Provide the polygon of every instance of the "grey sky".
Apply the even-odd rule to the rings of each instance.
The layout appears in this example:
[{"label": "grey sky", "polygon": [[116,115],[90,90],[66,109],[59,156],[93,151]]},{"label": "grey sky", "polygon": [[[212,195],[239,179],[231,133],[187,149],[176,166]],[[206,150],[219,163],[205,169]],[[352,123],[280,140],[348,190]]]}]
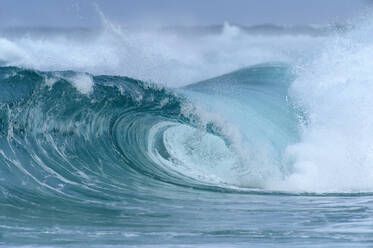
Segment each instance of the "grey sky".
[{"label": "grey sky", "polygon": [[219,24],[225,21],[245,25],[251,25],[267,23],[284,24],[326,24],[332,22],[342,22],[346,19],[352,17],[369,6],[371,1],[367,0],[184,0],[97,0],[93,1],[85,0],[0,0],[0,26],[21,26],[36,27],[40,26],[59,27],[92,27],[100,25],[100,20],[95,7],[95,3],[109,20],[125,25],[204,25]]}]

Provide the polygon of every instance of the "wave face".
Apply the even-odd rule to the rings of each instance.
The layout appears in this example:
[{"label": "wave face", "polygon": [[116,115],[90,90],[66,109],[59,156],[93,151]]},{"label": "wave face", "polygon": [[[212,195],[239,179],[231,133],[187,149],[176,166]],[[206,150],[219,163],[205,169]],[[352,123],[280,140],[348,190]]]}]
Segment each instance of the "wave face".
[{"label": "wave face", "polygon": [[[123,216],[117,215],[125,204],[135,205],[142,211],[146,206],[135,201],[157,202],[167,191],[175,201],[179,198],[173,194],[179,191],[187,196],[190,189],[199,189],[207,192],[248,193],[264,190],[276,180],[280,180],[289,172],[284,163],[283,153],[288,145],[295,142],[297,135],[296,118],[285,95],[292,77],[286,66],[277,65],[262,65],[244,69],[216,78],[171,91],[161,87],[130,78],[117,76],[94,76],[89,74],[70,71],[54,72],[43,72],[12,67],[0,67],[0,112],[1,116],[0,151],[0,204],[5,221],[2,225],[5,229],[4,237],[18,232],[26,244],[40,238],[41,233],[35,234],[52,215],[56,225],[75,225],[85,217],[84,223],[95,226],[100,222],[113,221],[113,216],[118,216],[118,226],[127,225]],[[54,231],[57,240],[66,234],[66,226]],[[231,113],[232,108],[242,112],[239,118]],[[23,222],[21,227],[13,225],[19,221]],[[29,232],[31,236],[25,236],[24,231]],[[23,209],[21,218],[18,209]]]},{"label": "wave face", "polygon": [[[288,247],[292,244],[349,247],[353,244],[362,248],[371,243],[372,179],[371,136],[371,39],[366,35],[373,25],[368,24],[347,34],[332,34],[316,36],[290,33],[265,35],[244,33],[237,27],[225,23],[221,33],[185,36],[167,33],[127,33],[105,20],[106,29],[97,36],[77,37],[57,35],[42,37],[0,37],[0,246],[93,247],[113,246],[192,247],[245,247],[262,243],[269,247]],[[155,36],[159,43],[150,45]]]},{"label": "wave face", "polygon": [[[289,144],[296,140],[296,119],[286,98],[288,73],[285,67],[265,65],[240,70],[217,78],[191,85],[175,92],[126,77],[112,76],[97,76],[69,71],[44,73],[12,67],[1,67],[1,102],[2,166],[5,184],[27,182],[27,189],[40,187],[68,195],[72,188],[84,186],[89,191],[107,184],[111,189],[117,180],[119,187],[135,177],[140,176],[188,187],[263,187],[268,179],[272,180],[286,171],[282,155]],[[239,118],[232,114],[231,108],[243,111]],[[21,176],[8,169],[17,168]],[[208,114],[215,111],[220,108],[220,114]],[[272,81],[275,77],[278,81],[275,86]],[[240,132],[244,127],[247,132]]]}]

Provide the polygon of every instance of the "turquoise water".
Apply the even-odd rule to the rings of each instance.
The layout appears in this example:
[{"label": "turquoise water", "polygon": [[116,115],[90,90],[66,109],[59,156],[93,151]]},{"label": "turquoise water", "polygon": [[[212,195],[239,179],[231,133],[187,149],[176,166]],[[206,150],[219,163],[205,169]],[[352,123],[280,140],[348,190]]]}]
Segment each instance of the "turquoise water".
[{"label": "turquoise water", "polygon": [[368,32],[373,25],[367,23],[361,28],[342,34],[249,34],[232,25],[224,25],[220,33],[198,34],[180,38],[176,34],[128,33],[115,29],[105,29],[99,35],[86,38],[57,34],[0,36],[0,159],[0,246],[7,247],[371,247],[373,243],[373,213],[372,124],[372,45]]},{"label": "turquoise water", "polygon": [[[125,77],[97,76],[72,72],[39,72],[10,67],[1,68],[1,178],[1,244],[8,246],[28,245],[35,246],[114,246],[119,245],[176,247],[180,246],[237,247],[257,246],[286,247],[290,245],[309,246],[369,246],[372,241],[370,213],[373,207],[370,194],[332,194],[290,193],[272,189],[273,181],[286,179],[293,169],[291,163],[284,160],[285,147],[299,140],[296,113],[285,97],[291,76],[285,66],[273,65],[256,66],[192,85],[180,90],[168,90]],[[72,80],[88,77],[94,82],[90,91],[83,93],[76,89]],[[228,120],[218,121],[195,107],[191,101],[204,103],[207,114],[219,110]],[[247,128],[240,136],[240,141],[226,130],[228,123],[234,123],[238,129]],[[228,116],[232,109],[243,112],[238,116]],[[253,153],[241,153],[239,149],[253,151]]]}]

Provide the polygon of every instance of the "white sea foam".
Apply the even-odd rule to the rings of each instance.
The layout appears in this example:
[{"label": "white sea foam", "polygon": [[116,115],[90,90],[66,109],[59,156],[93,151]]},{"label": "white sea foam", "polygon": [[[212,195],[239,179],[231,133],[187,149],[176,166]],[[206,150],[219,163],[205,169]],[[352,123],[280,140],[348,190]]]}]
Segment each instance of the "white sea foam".
[{"label": "white sea foam", "polygon": [[94,83],[92,78],[93,77],[88,74],[83,73],[79,73],[73,77],[69,78],[69,80],[81,93],[85,94],[89,94],[93,92],[93,87]]},{"label": "white sea foam", "polygon": [[288,148],[288,158],[295,161],[292,175],[285,181],[283,188],[287,190],[326,192],[373,192],[373,99],[372,95],[373,89],[373,39],[372,35],[373,23],[369,21],[360,28],[342,37],[331,40],[323,53],[315,60],[298,68],[298,78],[294,83],[291,89],[291,95],[302,108],[306,110],[308,121],[303,128],[301,142]]}]

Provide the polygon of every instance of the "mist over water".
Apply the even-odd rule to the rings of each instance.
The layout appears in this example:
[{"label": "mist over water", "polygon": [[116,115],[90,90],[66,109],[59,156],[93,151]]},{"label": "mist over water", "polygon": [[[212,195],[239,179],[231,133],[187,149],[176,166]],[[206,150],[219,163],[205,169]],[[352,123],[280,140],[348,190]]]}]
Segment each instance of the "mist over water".
[{"label": "mist over water", "polygon": [[247,247],[263,243],[265,247],[314,246],[368,247],[371,242],[371,195],[373,191],[373,158],[371,154],[373,129],[371,93],[373,44],[370,35],[373,25],[369,17],[349,28],[308,26],[302,28],[268,25],[244,27],[227,23],[213,27],[146,29],[125,28],[113,23],[101,14],[102,26],[99,30],[23,29],[3,30],[0,35],[0,172],[0,245],[11,246],[53,247],[68,246],[131,246],[154,245],[164,247]]},{"label": "mist over water", "polygon": [[[141,30],[126,29],[111,23],[103,17],[102,29],[87,31],[87,35],[80,35],[73,32],[67,33],[43,34],[42,30],[36,35],[30,30],[10,38],[1,36],[1,55],[0,59],[6,65],[12,65],[41,70],[69,70],[84,71],[96,74],[123,75],[173,87],[178,87],[220,75],[249,66],[264,63],[275,62],[290,63],[311,57],[320,47],[325,40],[325,35],[308,35],[306,32],[294,35],[286,32],[282,35],[270,34],[271,26],[262,28],[264,35],[260,31],[253,34],[228,23],[221,26],[214,33],[215,27],[208,32],[200,34],[191,27],[189,33],[164,29],[152,30]],[[324,29],[318,32],[323,34]],[[317,34],[317,29],[313,31]]]}]

